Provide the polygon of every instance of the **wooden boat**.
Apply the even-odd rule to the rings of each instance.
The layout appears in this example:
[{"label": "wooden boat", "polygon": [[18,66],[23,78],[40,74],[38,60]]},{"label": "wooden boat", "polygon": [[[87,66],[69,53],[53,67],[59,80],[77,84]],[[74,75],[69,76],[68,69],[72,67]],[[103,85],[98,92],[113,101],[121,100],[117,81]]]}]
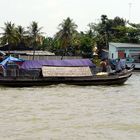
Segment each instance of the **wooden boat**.
[{"label": "wooden boat", "polygon": [[[78,66],[76,63],[68,64],[67,67],[62,67],[62,63],[58,65],[58,63],[57,62],[57,67],[52,67],[55,68],[61,68],[61,70],[65,69],[74,69],[75,76],[74,74],[72,74],[66,73],[64,76],[63,71],[59,75],[55,73],[55,75],[51,73],[47,74],[47,76],[41,75],[39,74],[38,73],[36,77],[34,71],[36,70],[31,70],[30,73],[32,73],[32,76],[28,76],[27,72],[25,70],[25,73],[21,75],[22,74],[14,74],[0,77],[0,85],[5,86],[18,87],[37,86],[44,86],[54,84],[63,84],[82,85],[106,85],[123,84],[132,74],[134,67],[129,68],[131,69],[126,69],[118,73],[111,73],[107,74],[101,73],[95,74],[91,72],[91,69],[94,69],[95,71],[95,68],[93,68],[93,64],[86,60],[79,60],[81,61],[75,60],[78,61]],[[30,65],[29,66],[27,61],[26,66],[32,67],[33,66],[34,68],[34,64],[33,62],[29,62]],[[79,74],[81,70],[85,74],[78,75],[78,72]],[[73,67],[69,67],[70,65],[74,65]],[[47,65],[45,64],[44,64],[44,60],[42,65]],[[40,73],[41,72],[42,74],[42,70],[38,72]],[[66,62],[69,60],[66,60],[65,63],[66,66]],[[52,68],[51,66],[46,68]],[[77,68],[79,69],[76,73]],[[56,61],[53,61],[53,65],[54,63]],[[39,63],[40,64],[41,64],[40,60]],[[39,65],[39,67],[43,67],[41,66]],[[27,68],[25,67],[23,66],[23,68]],[[61,64],[61,67],[58,67],[60,66]],[[8,72],[8,67],[7,70]],[[13,68],[12,71],[14,70]],[[89,72],[90,70],[90,73],[87,72]],[[52,69],[51,70],[52,73]]]},{"label": "wooden boat", "polygon": [[81,85],[112,85],[116,84],[121,85],[119,84],[124,84],[127,80],[132,74],[133,68],[129,69],[131,70],[126,70],[122,72],[118,73],[110,74],[105,76],[103,75],[83,76],[85,77],[59,77],[37,78],[36,79],[32,78],[32,79],[24,77],[25,78],[18,77],[14,77],[9,78],[11,77],[0,78],[0,85],[5,86],[18,87],[35,86],[44,86],[54,84],[58,84],[62,83],[64,84]]}]

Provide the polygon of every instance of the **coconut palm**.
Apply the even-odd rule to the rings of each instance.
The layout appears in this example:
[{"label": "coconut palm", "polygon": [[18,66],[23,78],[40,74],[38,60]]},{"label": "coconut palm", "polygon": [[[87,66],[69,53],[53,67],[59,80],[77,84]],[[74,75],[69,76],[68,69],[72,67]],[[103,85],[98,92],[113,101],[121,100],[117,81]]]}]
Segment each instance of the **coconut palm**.
[{"label": "coconut palm", "polygon": [[26,30],[25,32],[25,28],[20,25],[18,27],[17,25],[16,31],[17,29],[17,34],[19,41],[19,46],[25,46],[23,47],[28,46],[29,46],[30,43],[29,38],[27,32]]},{"label": "coconut palm", "polygon": [[37,46],[39,42],[40,44],[40,39],[42,32],[40,32],[42,28],[43,27],[38,27],[38,23],[34,21],[30,24],[30,26],[26,28],[28,28],[28,32],[32,42],[33,50],[33,58],[34,60],[35,50]]},{"label": "coconut palm", "polygon": [[25,37],[27,33],[24,28],[25,27],[23,27],[20,25],[16,28],[17,32],[20,42],[23,42]]},{"label": "coconut palm", "polygon": [[63,20],[64,21],[60,24],[59,25],[59,31],[56,36],[58,36],[56,37],[60,40],[61,48],[66,51],[67,47],[69,47],[71,44],[72,39],[73,35],[76,31],[77,26],[73,21],[73,20],[68,17],[67,19]]},{"label": "coconut palm", "polygon": [[101,18],[102,24],[106,24],[107,20],[108,20],[107,15],[101,15]]},{"label": "coconut palm", "polygon": [[108,20],[107,15],[101,15],[102,27],[104,34],[105,42],[107,50],[109,48],[108,37],[109,39],[108,28]]},{"label": "coconut palm", "polygon": [[5,32],[1,33],[2,35],[1,39],[1,43],[4,45],[8,45],[9,51],[10,54],[11,47],[16,46],[18,44],[19,40],[18,36],[17,35],[17,31],[14,23],[9,22],[5,22],[7,23],[4,23],[5,27],[2,27],[2,30]]}]

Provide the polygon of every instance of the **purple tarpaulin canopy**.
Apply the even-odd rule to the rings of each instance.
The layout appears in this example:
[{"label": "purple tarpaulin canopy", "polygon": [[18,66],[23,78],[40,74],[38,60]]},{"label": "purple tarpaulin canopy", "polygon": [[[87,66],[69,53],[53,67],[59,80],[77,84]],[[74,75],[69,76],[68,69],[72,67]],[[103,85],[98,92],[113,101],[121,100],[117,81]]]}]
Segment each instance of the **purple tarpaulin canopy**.
[{"label": "purple tarpaulin canopy", "polygon": [[23,63],[21,67],[23,69],[35,69],[42,68],[42,66],[56,66],[60,67],[58,66],[67,67],[72,67],[76,66],[85,67],[83,66],[95,67],[95,65],[88,59],[71,59],[69,60],[28,60]]}]

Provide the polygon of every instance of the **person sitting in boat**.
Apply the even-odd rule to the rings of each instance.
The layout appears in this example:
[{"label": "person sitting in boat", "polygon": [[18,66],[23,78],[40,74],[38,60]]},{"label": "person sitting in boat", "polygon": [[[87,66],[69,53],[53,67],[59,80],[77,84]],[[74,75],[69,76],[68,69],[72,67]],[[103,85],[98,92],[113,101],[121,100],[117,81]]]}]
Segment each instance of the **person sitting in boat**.
[{"label": "person sitting in boat", "polygon": [[4,56],[2,55],[0,55],[0,62],[2,62],[4,60]]},{"label": "person sitting in boat", "polygon": [[102,67],[102,72],[107,72],[107,59],[102,59],[102,61],[100,63],[101,69]]},{"label": "person sitting in boat", "polygon": [[116,63],[116,72],[120,72],[126,68],[126,63],[124,59],[118,59],[118,61]]}]

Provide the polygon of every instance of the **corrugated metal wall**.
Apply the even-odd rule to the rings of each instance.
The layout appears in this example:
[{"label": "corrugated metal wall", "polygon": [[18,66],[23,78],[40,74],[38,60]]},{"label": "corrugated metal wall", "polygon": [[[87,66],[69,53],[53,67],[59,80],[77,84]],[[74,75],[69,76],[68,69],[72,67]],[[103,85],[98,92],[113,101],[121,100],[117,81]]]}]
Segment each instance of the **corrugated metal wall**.
[{"label": "corrugated metal wall", "polygon": [[[60,56],[49,56],[39,55],[41,56],[37,55],[39,56],[34,56],[34,60],[60,60],[62,57]],[[33,56],[27,55],[29,56],[25,55],[19,55],[19,58],[26,60],[33,60]],[[63,60],[64,59],[79,59],[83,57],[79,56],[63,56]]]}]

